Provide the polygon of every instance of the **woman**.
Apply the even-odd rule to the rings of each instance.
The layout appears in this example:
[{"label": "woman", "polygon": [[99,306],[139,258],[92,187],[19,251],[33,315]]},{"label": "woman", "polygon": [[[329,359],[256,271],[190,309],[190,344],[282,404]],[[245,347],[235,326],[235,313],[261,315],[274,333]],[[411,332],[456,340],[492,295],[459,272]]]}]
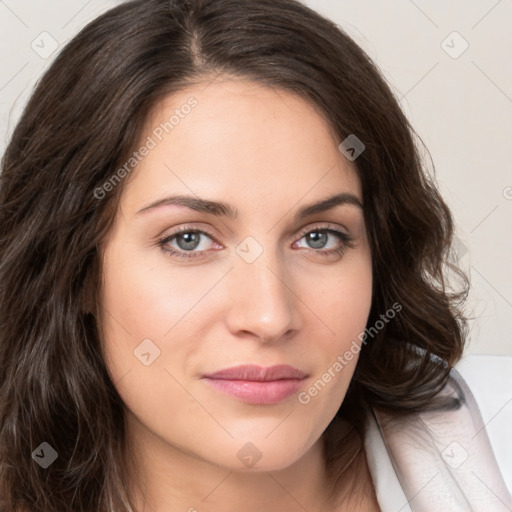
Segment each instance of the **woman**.
[{"label": "woman", "polygon": [[[478,435],[480,415],[468,387],[452,368],[462,355],[467,327],[461,308],[468,289],[465,276],[446,259],[453,232],[452,215],[420,162],[412,130],[387,85],[366,55],[335,25],[294,0],[134,0],[113,9],[92,22],[66,46],[39,83],[16,128],[3,159],[0,190],[1,474],[2,511],[172,511],[291,510],[388,511],[402,498],[401,510],[507,510],[511,502],[485,433]],[[484,464],[484,483],[494,491],[474,496],[464,475],[446,464],[435,474],[438,461],[461,457],[461,448]],[[445,285],[445,262],[462,278],[462,292],[449,294]]]}]

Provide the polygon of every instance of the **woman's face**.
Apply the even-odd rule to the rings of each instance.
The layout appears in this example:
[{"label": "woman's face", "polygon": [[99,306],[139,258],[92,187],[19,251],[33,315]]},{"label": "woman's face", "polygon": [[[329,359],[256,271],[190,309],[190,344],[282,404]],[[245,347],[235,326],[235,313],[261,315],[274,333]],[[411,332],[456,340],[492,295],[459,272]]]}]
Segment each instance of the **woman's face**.
[{"label": "woman's face", "polygon": [[[143,130],[136,158],[139,163],[124,188],[114,227],[104,248],[100,322],[106,361],[113,381],[126,406],[129,430],[148,449],[162,455],[184,454],[232,470],[277,470],[298,461],[318,440],[342,403],[359,355],[354,343],[365,328],[371,304],[372,277],[371,258],[363,217],[361,186],[352,163],[343,156],[324,119],[304,100],[288,92],[275,91],[247,80],[196,85],[167,98],[154,109]],[[302,372],[303,379],[287,373],[237,372],[228,379],[204,377],[239,365],[288,365]],[[179,195],[194,201],[213,201],[229,205],[230,216],[225,208],[190,208],[165,199]],[[351,199],[299,215],[304,208],[342,193]]]}]

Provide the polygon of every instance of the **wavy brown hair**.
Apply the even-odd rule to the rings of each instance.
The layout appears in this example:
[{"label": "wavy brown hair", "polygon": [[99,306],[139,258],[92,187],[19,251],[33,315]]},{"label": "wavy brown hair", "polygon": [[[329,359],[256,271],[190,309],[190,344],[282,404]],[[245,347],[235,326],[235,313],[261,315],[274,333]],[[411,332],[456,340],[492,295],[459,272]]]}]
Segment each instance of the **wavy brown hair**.
[{"label": "wavy brown hair", "polygon": [[[134,506],[125,476],[124,406],[107,372],[102,353],[97,316],[84,305],[97,302],[101,280],[101,244],[109,232],[126,179],[99,201],[94,193],[132,153],[148,114],[159,100],[194,83],[221,76],[243,78],[302,96],[322,113],[340,142],[353,133],[367,146],[355,162],[362,186],[365,220],[372,252],[374,289],[368,325],[372,325],[396,302],[403,309],[364,346],[345,400],[324,435],[329,470],[334,483],[349,459],[360,451],[363,425],[362,404],[408,413],[425,409],[446,382],[451,367],[462,355],[468,325],[462,309],[469,281],[449,257],[454,228],[452,217],[420,155],[417,136],[377,67],[341,28],[295,0],[133,0],[112,9],[90,23],[66,45],[38,83],[12,135],[1,164],[0,189],[0,510],[126,512]],[[45,470],[31,456],[44,441],[56,449],[59,457]],[[450,267],[463,281],[463,291],[452,292],[445,277]],[[350,426],[344,433],[335,429],[335,420],[342,418]]]}]

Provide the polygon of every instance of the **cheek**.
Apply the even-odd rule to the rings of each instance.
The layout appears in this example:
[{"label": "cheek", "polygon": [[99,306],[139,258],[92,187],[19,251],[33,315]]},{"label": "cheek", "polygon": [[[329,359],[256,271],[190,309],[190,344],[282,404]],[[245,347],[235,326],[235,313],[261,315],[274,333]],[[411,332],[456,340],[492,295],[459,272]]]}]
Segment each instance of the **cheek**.
[{"label": "cheek", "polygon": [[[101,300],[103,306],[101,323],[103,330],[102,338],[108,367],[115,382],[131,371],[145,369],[144,362],[153,361],[148,368],[176,368],[178,362],[186,360],[195,350],[201,338],[197,334],[213,313],[212,304],[205,299],[208,293],[225,273],[220,269],[197,266],[189,268],[169,265],[165,255],[156,250],[150,251],[118,243],[107,250],[103,261],[104,277]],[[155,372],[145,372],[143,378],[149,381],[156,379]]]},{"label": "cheek", "polygon": [[137,419],[135,425],[143,424],[151,430],[166,432],[170,439],[183,437],[183,432],[187,432],[188,439],[195,442],[194,435],[176,417],[175,411],[180,410],[183,418],[201,418],[205,421],[204,412],[182,385],[186,383],[181,371],[175,370],[195,349],[197,341],[191,336],[194,306],[212,285],[214,281],[202,285],[192,283],[193,273],[179,269],[171,275],[162,256],[159,261],[154,261],[133,249],[129,252],[114,246],[104,257],[104,280],[101,300],[103,305],[102,334],[105,361],[113,383],[130,414]]},{"label": "cheek", "polygon": [[324,322],[335,339],[325,339],[327,351],[333,351],[346,350],[347,345],[350,346],[352,340],[364,331],[371,307],[372,299],[372,288],[373,282],[372,277],[371,260],[367,257],[354,260],[353,265],[347,265],[343,271],[339,272],[337,277],[325,281],[321,291],[316,294],[314,306],[318,315]]},{"label": "cheek", "polygon": [[[192,268],[178,267],[171,271],[172,266],[165,260],[166,256],[156,250],[149,251],[133,248],[129,251],[129,256],[123,257],[123,250],[115,247],[104,259],[105,276],[102,301],[111,315],[105,319],[108,324],[114,320],[128,331],[134,340],[143,337],[153,337],[158,340],[166,337],[193,308],[207,292],[218,277],[216,272],[202,272],[199,267]],[[186,321],[191,320],[188,315]]]},{"label": "cheek", "polygon": [[314,338],[315,351],[311,350],[311,344],[304,346],[304,357],[315,357],[315,374],[308,386],[298,397],[298,401],[313,416],[320,418],[332,418],[342,403],[356,367],[360,352],[365,349],[362,340],[365,332],[372,301],[372,288],[373,284],[371,262],[367,252],[347,262],[342,272],[338,272],[336,276],[322,281],[321,289],[315,288],[316,292],[311,294],[311,287],[308,288],[308,305],[319,320],[313,333],[318,335]]}]

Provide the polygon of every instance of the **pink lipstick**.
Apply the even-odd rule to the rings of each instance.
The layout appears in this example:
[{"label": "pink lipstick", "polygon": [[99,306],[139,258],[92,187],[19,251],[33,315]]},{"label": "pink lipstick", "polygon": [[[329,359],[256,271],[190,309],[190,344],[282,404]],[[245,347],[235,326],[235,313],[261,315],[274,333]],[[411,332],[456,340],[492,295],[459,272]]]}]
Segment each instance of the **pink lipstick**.
[{"label": "pink lipstick", "polygon": [[241,365],[209,374],[202,377],[211,387],[225,394],[233,396],[247,403],[261,405],[268,405],[281,402],[299,390],[304,380],[308,375],[298,369],[288,365],[279,365],[268,367],[263,367],[255,365]]}]

